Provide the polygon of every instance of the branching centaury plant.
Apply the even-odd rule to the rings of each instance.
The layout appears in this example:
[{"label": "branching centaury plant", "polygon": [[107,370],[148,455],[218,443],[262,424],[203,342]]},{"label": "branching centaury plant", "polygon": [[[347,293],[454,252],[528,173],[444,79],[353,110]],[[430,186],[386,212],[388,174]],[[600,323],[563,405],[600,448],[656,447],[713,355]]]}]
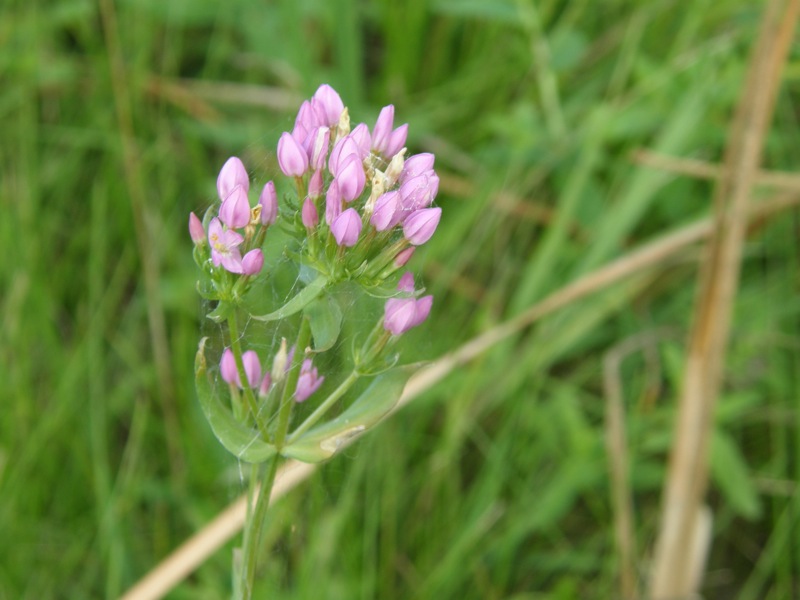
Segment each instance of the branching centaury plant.
[{"label": "branching centaury plant", "polygon": [[[222,339],[208,368],[205,337],[201,340],[196,359],[196,388],[205,414],[220,443],[240,460],[252,464],[250,505],[242,550],[234,554],[234,597],[249,599],[252,594],[259,543],[270,492],[281,456],[314,463],[330,458],[346,442],[376,424],[397,402],[411,369],[401,366],[394,345],[400,335],[426,321],[434,298],[416,289],[412,272],[402,272],[417,247],[428,241],[438,226],[442,209],[431,206],[439,187],[432,153],[406,157],[407,124],[394,129],[394,106],[384,107],[371,131],[364,122],[351,129],[349,114],[336,91],[323,84],[311,99],[301,104],[292,132],[283,133],[277,145],[278,164],[286,179],[266,182],[254,207],[250,202],[250,179],[241,161],[234,156],[224,164],[216,181],[220,202],[207,211],[203,222],[192,212],[188,228],[194,244],[194,258],[202,273],[197,288],[212,308],[207,317],[220,324]],[[352,343],[341,342],[345,330]]]}]

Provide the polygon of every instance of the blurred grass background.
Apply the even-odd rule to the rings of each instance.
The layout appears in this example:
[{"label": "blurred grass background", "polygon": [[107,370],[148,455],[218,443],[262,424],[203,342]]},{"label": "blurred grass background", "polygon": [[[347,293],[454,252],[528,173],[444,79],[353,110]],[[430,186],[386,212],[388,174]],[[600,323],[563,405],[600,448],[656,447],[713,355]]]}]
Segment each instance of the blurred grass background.
[{"label": "blurred grass background", "polygon": [[[355,120],[372,124],[381,106],[394,102],[399,122],[410,122],[409,150],[436,152],[444,214],[440,230],[415,263],[437,300],[426,330],[407,340],[426,358],[436,357],[626,251],[708,213],[712,183],[635,165],[631,154],[641,146],[671,155],[719,161],[761,11],[758,4],[738,0],[574,2],[514,0],[316,0],[38,1],[6,0],[0,20],[0,412],[0,599],[115,598],[243,491],[239,467],[214,439],[194,399],[191,367],[201,324],[186,216],[214,202],[216,173],[228,155],[240,155],[260,183],[277,173],[274,148],[281,131],[291,128],[297,104],[325,81],[338,89]],[[640,578],[647,574],[694,291],[698,252],[688,252],[664,268],[650,270],[548,317],[442,382],[281,501],[269,528],[263,592],[279,598],[612,598],[619,593],[605,436],[603,358],[635,337],[652,333],[656,341],[623,361],[619,374],[625,394]],[[748,242],[712,451],[713,544],[703,591],[709,598],[800,598],[800,316],[798,299],[798,211],[764,222]],[[795,171],[800,155],[797,103],[799,65],[796,51],[788,64],[764,160],[768,168]],[[231,543],[168,597],[194,599],[228,597]]]}]

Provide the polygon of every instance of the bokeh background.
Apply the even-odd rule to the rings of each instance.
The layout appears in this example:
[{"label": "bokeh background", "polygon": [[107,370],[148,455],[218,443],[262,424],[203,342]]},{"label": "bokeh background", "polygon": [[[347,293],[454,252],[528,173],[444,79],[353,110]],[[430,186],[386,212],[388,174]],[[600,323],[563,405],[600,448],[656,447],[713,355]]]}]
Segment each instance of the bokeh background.
[{"label": "bokeh background", "polygon": [[[444,217],[435,238],[413,260],[437,300],[425,332],[408,338],[406,351],[433,360],[594,269],[709,213],[714,182],[637,163],[636,150],[715,162],[721,157],[763,7],[743,0],[564,1],[498,0],[173,0],[5,0],[0,21],[0,559],[0,599],[115,598],[243,492],[240,465],[217,444],[194,398],[192,365],[202,323],[186,216],[214,202],[216,174],[229,155],[240,155],[258,183],[278,174],[274,151],[280,132],[291,128],[297,106],[323,82],[336,87],[356,121],[373,123],[382,105],[394,103],[398,122],[410,123],[409,149],[436,153]],[[605,432],[609,356],[642,341],[611,375],[624,392],[635,524],[636,576],[645,580],[651,558],[701,252],[697,246],[654,269],[648,269],[567,306],[506,340],[435,386],[280,501],[266,534],[263,588],[279,598],[611,598],[619,596],[619,572]],[[800,596],[800,304],[797,299],[800,214],[792,208],[759,223],[747,242],[711,452],[713,539],[702,593],[713,598],[788,598]],[[798,88],[800,64],[795,50],[786,69],[763,162],[770,168],[795,172],[800,159]],[[231,542],[168,596],[177,599],[217,599],[229,595]]]}]

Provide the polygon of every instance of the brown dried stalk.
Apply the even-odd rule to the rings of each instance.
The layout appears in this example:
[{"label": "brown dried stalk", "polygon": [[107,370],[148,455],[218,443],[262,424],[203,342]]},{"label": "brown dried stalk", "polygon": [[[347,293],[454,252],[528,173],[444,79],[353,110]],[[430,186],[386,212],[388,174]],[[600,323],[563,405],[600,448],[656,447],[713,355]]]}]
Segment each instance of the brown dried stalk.
[{"label": "brown dried stalk", "polygon": [[798,0],[772,0],[763,19],[759,38],[753,54],[726,150],[722,176],[715,195],[714,226],[706,258],[701,266],[700,281],[688,351],[664,496],[660,529],[656,544],[648,597],[654,599],[685,598],[697,591],[704,557],[698,550],[702,542],[697,536],[701,522],[701,508],[708,477],[708,449],[733,303],[738,281],[747,217],[747,206],[759,167],[765,133],[770,122],[782,67],[785,61],[798,14]]}]

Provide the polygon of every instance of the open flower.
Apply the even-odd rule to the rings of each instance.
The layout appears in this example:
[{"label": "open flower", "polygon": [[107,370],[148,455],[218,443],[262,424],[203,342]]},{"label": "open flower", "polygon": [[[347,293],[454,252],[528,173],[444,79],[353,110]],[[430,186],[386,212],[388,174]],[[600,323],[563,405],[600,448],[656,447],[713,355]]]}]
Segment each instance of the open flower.
[{"label": "open flower", "polygon": [[211,247],[211,253],[212,261],[215,266],[220,266],[233,273],[242,273],[242,259],[238,247],[244,240],[240,234],[224,227],[219,219],[215,217],[209,224],[208,237],[209,243]]}]

